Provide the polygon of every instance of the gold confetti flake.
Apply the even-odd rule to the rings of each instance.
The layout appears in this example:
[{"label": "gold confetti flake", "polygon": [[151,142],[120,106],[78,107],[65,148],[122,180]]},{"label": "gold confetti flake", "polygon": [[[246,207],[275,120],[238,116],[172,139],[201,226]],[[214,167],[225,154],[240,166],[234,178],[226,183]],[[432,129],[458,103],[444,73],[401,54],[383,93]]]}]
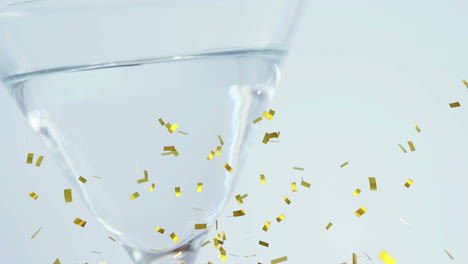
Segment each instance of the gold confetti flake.
[{"label": "gold confetti flake", "polygon": [[366,252],[363,252],[370,261],[371,259]]},{"label": "gold confetti flake", "polygon": [[398,145],[404,153],[407,153],[407,150],[400,144],[398,144]]},{"label": "gold confetti flake", "polygon": [[212,151],[210,151],[210,153],[207,158],[208,160],[212,160],[214,156],[215,153]]},{"label": "gold confetti flake", "polygon": [[222,248],[224,247],[220,247],[220,256],[222,261],[226,261],[227,260],[227,256],[226,251]]},{"label": "gold confetti flake", "polygon": [[161,253],[168,253],[166,251],[157,249],[148,249],[151,251]]},{"label": "gold confetti flake", "polygon": [[401,218],[400,217],[400,221],[408,225],[410,224],[404,220]]},{"label": "gold confetti flake", "polygon": [[375,177],[370,177],[368,178],[369,182],[370,188],[371,191],[375,191],[377,190],[377,186]]},{"label": "gold confetti flake", "polygon": [[233,211],[233,216],[236,217],[244,216],[245,214],[245,210],[242,209],[242,210]]},{"label": "gold confetti flake", "polygon": [[40,156],[36,162],[35,166],[40,167],[42,162],[44,158],[44,156]]},{"label": "gold confetti flake", "polygon": [[79,226],[84,227],[85,227],[85,226],[87,222],[79,218],[75,218],[74,223]]},{"label": "gold confetti flake", "polygon": [[101,177],[95,176],[91,176],[94,178],[101,179]]},{"label": "gold confetti flake", "polygon": [[358,263],[357,260],[357,254],[353,253],[352,256],[353,260],[353,264],[357,264]]},{"label": "gold confetti flake", "polygon": [[265,175],[264,174],[260,174],[260,178],[261,184],[265,184],[266,182]]},{"label": "gold confetti flake", "polygon": [[200,211],[204,211],[203,210],[198,208],[192,207],[192,209]]},{"label": "gold confetti flake", "polygon": [[202,246],[200,247],[203,247],[209,244],[210,242],[210,240],[206,241],[200,245]]},{"label": "gold confetti flake", "polygon": [[169,155],[171,154],[175,156],[178,156],[179,154],[175,147],[173,146],[164,146],[163,149],[163,151],[170,151],[167,153],[162,153],[162,155]]},{"label": "gold confetti flake", "polygon": [[41,227],[36,231],[35,232],[31,237],[30,239],[34,239],[42,229],[44,227]]},{"label": "gold confetti flake", "polygon": [[66,203],[72,202],[73,201],[72,198],[72,190],[70,189],[65,189],[64,192],[64,198]]},{"label": "gold confetti flake", "polygon": [[396,262],[396,260],[389,255],[385,250],[382,250],[380,254],[379,253],[379,258],[386,264],[395,264]]},{"label": "gold confetti flake", "polygon": [[214,244],[214,248],[218,249],[219,247],[219,240],[217,239],[213,239]]},{"label": "gold confetti flake", "polygon": [[221,156],[221,152],[222,146],[217,146],[216,151],[216,155],[217,157]]},{"label": "gold confetti flake", "polygon": [[165,124],[165,123],[162,118],[159,118],[158,120],[161,125],[164,126]]},{"label": "gold confetti flake", "polygon": [[411,151],[415,151],[416,150],[414,145],[412,141],[409,141],[407,142],[409,146]]},{"label": "gold confetti flake", "polygon": [[247,255],[249,256],[245,256],[245,258],[257,257],[255,256],[257,255]]},{"label": "gold confetti flake", "polygon": [[265,242],[260,240],[259,243],[259,245],[261,245],[265,247],[269,247],[269,243]]},{"label": "gold confetti flake", "polygon": [[408,188],[413,184],[413,180],[409,179],[408,179],[404,185],[404,186]]},{"label": "gold confetti flake", "polygon": [[238,204],[243,204],[243,200],[241,196],[242,195],[236,195],[235,198]]},{"label": "gold confetti flake", "polygon": [[326,230],[328,230],[332,227],[333,223],[329,222],[327,226],[326,225]]},{"label": "gold confetti flake", "polygon": [[359,217],[363,215],[363,214],[367,212],[367,209],[364,207],[362,207],[358,209],[355,213],[356,216]]},{"label": "gold confetti flake", "polygon": [[253,124],[255,124],[264,119],[261,117],[259,117],[257,118],[253,121]]},{"label": "gold confetti flake", "polygon": [[84,184],[87,182],[87,179],[81,176],[77,179]]},{"label": "gold confetti flake", "polygon": [[38,196],[36,193],[32,192],[31,193],[30,191],[29,196],[35,200],[39,197]]},{"label": "gold confetti flake", "polygon": [[218,220],[216,220],[216,230],[218,230]]},{"label": "gold confetti flake", "polygon": [[175,187],[175,196],[177,197],[181,197],[181,188],[179,187]]},{"label": "gold confetti flake", "polygon": [[114,242],[116,242],[116,239],[112,238],[114,237],[108,236],[108,238]]},{"label": "gold confetti flake", "polygon": [[97,254],[103,254],[101,252],[93,251],[90,252]]},{"label": "gold confetti flake", "polygon": [[283,199],[288,205],[291,203],[291,202],[288,197],[285,196]]},{"label": "gold confetti flake", "polygon": [[148,176],[148,171],[146,170],[144,170],[144,178],[142,179],[137,180],[137,183],[140,184],[146,182],[148,182],[149,177]]},{"label": "gold confetti flake", "polygon": [[280,132],[275,132],[271,133],[265,133],[265,135],[262,141],[265,145],[266,144],[268,143],[270,139],[274,138],[278,138],[280,134]]},{"label": "gold confetti flake", "polygon": [[274,264],[286,261],[288,260],[287,256],[283,257],[271,260],[271,264]]},{"label": "gold confetti flake", "polygon": [[154,188],[155,190],[155,185],[156,184],[152,183],[149,189],[149,192],[153,192]]},{"label": "gold confetti flake", "polygon": [[462,80],[462,82],[466,87],[467,89],[468,87],[468,82],[466,80]]},{"label": "gold confetti flake", "polygon": [[170,123],[166,123],[165,125],[169,132],[172,133],[178,128],[178,126],[175,122],[172,126]]},{"label": "gold confetti flake", "polygon": [[269,120],[273,120],[272,119],[275,114],[275,111],[271,109],[270,108],[269,112],[264,111],[262,114],[263,117]]},{"label": "gold confetti flake", "polygon": [[266,230],[267,232],[269,228],[271,223],[268,221],[267,220],[262,229],[262,230],[266,232]]},{"label": "gold confetti flake", "polygon": [[180,131],[179,129],[178,133],[186,135],[188,135],[188,133],[183,131]]},{"label": "gold confetti flake", "polygon": [[292,192],[296,192],[297,190],[296,182],[293,182],[292,184],[291,182],[291,186]]},{"label": "gold confetti flake", "polygon": [[155,230],[156,231],[162,234],[164,234],[165,231],[166,230],[160,227],[156,227]]},{"label": "gold confetti flake", "polygon": [[449,256],[450,259],[455,260],[453,256],[454,255],[451,255],[448,251],[444,249],[445,253]]},{"label": "gold confetti flake", "polygon": [[53,264],[61,264],[60,260],[59,259],[58,257],[54,262]]},{"label": "gold confetti flake", "polygon": [[26,160],[27,164],[32,164],[34,155],[34,153],[28,153],[27,158],[27,162]]},{"label": "gold confetti flake", "polygon": [[133,200],[134,200],[140,196],[138,192],[133,193],[135,194],[130,195],[130,199]]},{"label": "gold confetti flake", "polygon": [[339,166],[341,167],[339,168],[342,168],[349,164],[349,162],[347,161]]},{"label": "gold confetti flake", "polygon": [[358,187],[353,193],[354,196],[358,196],[361,192],[361,191]]},{"label": "gold confetti flake", "polygon": [[203,183],[198,183],[197,186],[197,192],[200,192],[198,193],[202,192],[203,188]]},{"label": "gold confetti flake", "polygon": [[304,168],[298,167],[293,167],[294,170],[299,170],[304,171]]},{"label": "gold confetti flake", "polygon": [[241,198],[244,199],[248,197],[248,194],[244,194],[244,196],[243,194]]},{"label": "gold confetti flake", "polygon": [[207,224],[195,224],[195,228],[196,230],[203,229],[207,229]]},{"label": "gold confetti flake", "polygon": [[179,238],[174,234],[176,233],[171,233],[170,235],[171,239],[175,242],[178,242],[179,240]]},{"label": "gold confetti flake", "polygon": [[310,188],[311,184],[303,180],[301,180],[301,185],[307,188]]},{"label": "gold confetti flake", "polygon": [[413,126],[416,130],[419,134],[421,131],[421,130],[418,126],[417,124],[413,124]]},{"label": "gold confetti flake", "polygon": [[174,254],[173,259],[175,259],[181,255],[182,253],[182,251],[178,252],[175,256]]},{"label": "gold confetti flake", "polygon": [[221,145],[224,145],[224,142],[221,136],[219,135],[218,134],[218,138]]},{"label": "gold confetti flake", "polygon": [[227,162],[224,166],[225,168],[228,172],[232,172],[233,170],[229,164]]},{"label": "gold confetti flake", "polygon": [[284,220],[285,216],[282,214],[276,218],[277,223],[278,222],[282,222],[280,221]]},{"label": "gold confetti flake", "polygon": [[221,237],[223,241],[227,240],[224,230],[223,232],[222,230]]},{"label": "gold confetti flake", "polygon": [[451,103],[448,105],[452,108],[460,107],[462,105],[458,102],[453,102],[455,103]]}]

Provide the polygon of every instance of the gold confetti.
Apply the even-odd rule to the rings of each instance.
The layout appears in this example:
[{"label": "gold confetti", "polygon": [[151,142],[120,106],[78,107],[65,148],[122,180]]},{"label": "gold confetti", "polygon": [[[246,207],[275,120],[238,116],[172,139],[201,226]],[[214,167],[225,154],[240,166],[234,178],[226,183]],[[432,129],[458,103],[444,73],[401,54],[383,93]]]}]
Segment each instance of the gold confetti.
[{"label": "gold confetti", "polygon": [[357,217],[359,217],[363,215],[363,214],[367,212],[367,209],[364,207],[362,207],[358,209],[355,213]]},{"label": "gold confetti", "polygon": [[116,239],[112,238],[114,237],[108,236],[108,238],[114,242],[116,242]]},{"label": "gold confetti", "polygon": [[235,257],[239,257],[239,256],[232,254],[228,254]]},{"label": "gold confetti", "polygon": [[265,175],[264,174],[260,174],[260,176],[261,184],[265,184],[266,182]]},{"label": "gold confetti", "polygon": [[265,135],[262,142],[265,144],[267,144],[268,143],[270,139],[274,138],[278,138],[280,134],[280,132],[276,132],[272,133],[265,133]]},{"label": "gold confetti", "polygon": [[370,177],[368,178],[369,182],[370,188],[371,191],[375,191],[377,190],[377,186],[375,177]]},{"label": "gold confetti", "polygon": [[221,145],[224,145],[224,142],[221,136],[219,135],[218,134],[218,138],[219,140]]},{"label": "gold confetti", "polygon": [[462,80],[462,84],[463,82],[464,84],[468,89],[468,82],[466,80]]},{"label": "gold confetti", "polygon": [[26,160],[27,164],[32,164],[34,155],[34,153],[28,153],[27,158],[27,162]]},{"label": "gold confetti", "polygon": [[253,124],[255,124],[262,120],[262,117],[260,117],[256,118],[253,122]]},{"label": "gold confetti", "polygon": [[218,230],[218,220],[216,220],[216,230]]},{"label": "gold confetti", "polygon": [[285,217],[282,213],[280,216],[276,218],[277,223],[278,222],[282,222],[280,221],[284,220]]},{"label": "gold confetti", "polygon": [[417,124],[413,124],[413,126],[416,130],[419,134],[421,131],[421,130],[418,126]]},{"label": "gold confetti", "polygon": [[31,193],[30,191],[29,196],[35,200],[39,197],[38,196],[36,193],[32,192]]},{"label": "gold confetti", "polygon": [[221,236],[222,240],[225,241],[226,240],[226,236],[224,231],[222,231]]},{"label": "gold confetti", "polygon": [[407,153],[407,150],[400,144],[398,144],[398,145],[404,153]]},{"label": "gold confetti", "polygon": [[79,218],[75,218],[74,223],[79,226],[84,227],[85,227],[85,226],[87,222]]},{"label": "gold confetti", "polygon": [[266,230],[267,232],[269,228],[271,223],[268,221],[267,220],[262,229],[262,230],[266,232]]},{"label": "gold confetti", "polygon": [[415,151],[416,150],[412,141],[409,141],[407,142],[409,146],[411,151]]},{"label": "gold confetti", "polygon": [[333,224],[334,223],[329,222],[327,226],[326,225],[326,230],[329,230]]},{"label": "gold confetti", "polygon": [[358,196],[361,192],[361,191],[358,187],[353,193],[354,196]]},{"label": "gold confetti", "polygon": [[214,156],[215,153],[212,151],[210,151],[210,153],[207,158],[208,160],[212,160]]},{"label": "gold confetti", "polygon": [[140,196],[138,192],[133,193],[135,194],[130,195],[130,199],[133,200],[134,200]]},{"label": "gold confetti", "polygon": [[307,188],[310,188],[311,184],[303,180],[301,180],[301,185]]},{"label": "gold confetti", "polygon": [[194,210],[203,211],[203,210],[198,208],[192,207]]},{"label": "gold confetti", "polygon": [[216,151],[216,155],[217,157],[221,156],[221,150],[222,146],[217,146]]},{"label": "gold confetti", "polygon": [[455,103],[451,103],[449,104],[451,108],[461,107],[460,106],[462,105],[458,102],[453,102]]},{"label": "gold confetti", "polygon": [[257,256],[255,255],[247,255],[249,256],[245,256],[245,258],[249,258]]},{"label": "gold confetti", "polygon": [[164,234],[165,231],[166,230],[160,227],[156,227],[155,230],[156,231],[162,234]]},{"label": "gold confetti", "polygon": [[96,176],[91,176],[98,179],[102,179],[100,177]]},{"label": "gold confetti", "polygon": [[339,166],[341,167],[339,168],[342,168],[349,164],[349,162],[347,161]]},{"label": "gold confetti", "polygon": [[178,126],[175,122],[172,126],[170,123],[166,123],[165,125],[169,132],[172,133],[178,128]]},{"label": "gold confetti", "polygon": [[178,133],[186,135],[188,135],[188,133],[183,131],[180,131],[179,129]]},{"label": "gold confetti", "polygon": [[244,216],[245,214],[245,210],[242,209],[242,210],[233,211],[233,216],[236,217]]},{"label": "gold confetti", "polygon": [[30,239],[34,239],[37,235],[42,229],[44,227],[40,227],[31,237]]},{"label": "gold confetti", "polygon": [[218,250],[219,246],[218,243],[219,245],[219,240],[217,239],[213,239],[214,243],[214,248],[217,248]]},{"label": "gold confetti", "polygon": [[198,183],[197,186],[197,192],[200,192],[198,193],[202,192],[203,188],[203,183]]},{"label": "gold confetti", "polygon": [[304,169],[305,168],[297,167],[293,167],[294,170],[299,170],[303,171]]},{"label": "gold confetti", "polygon": [[166,251],[162,250],[154,249],[150,249],[150,251],[152,251],[160,253],[166,253]]},{"label": "gold confetti", "polygon": [[275,113],[275,111],[271,109],[270,108],[269,112],[264,111],[262,114],[263,117],[269,120],[273,120],[272,119]]},{"label": "gold confetti", "polygon": [[44,158],[44,156],[40,156],[36,162],[35,166],[41,167],[40,166]]},{"label": "gold confetti", "polygon": [[297,191],[296,182],[292,182],[294,183],[291,183],[291,186],[292,192],[296,192]]},{"label": "gold confetti", "polygon": [[195,228],[196,230],[203,229],[207,229],[207,224],[195,224]]},{"label": "gold confetti", "polygon": [[149,189],[149,192],[153,192],[154,188],[155,190],[155,185],[156,184],[152,183]]},{"label": "gold confetti", "polygon": [[286,261],[288,260],[287,256],[279,258],[272,260],[271,259],[271,264],[274,264]]},{"label": "gold confetti", "polygon": [[227,260],[226,251],[222,248],[224,247],[220,247],[220,256],[222,261],[226,261]]},{"label": "gold confetti", "polygon": [[54,262],[53,264],[61,264],[60,260],[59,259],[58,257]]},{"label": "gold confetti", "polygon": [[181,197],[181,188],[179,187],[175,187],[175,196],[177,197]]},{"label": "gold confetti", "polygon": [[207,241],[201,244],[201,247],[203,247],[209,244],[210,242],[210,240]]},{"label": "gold confetti", "polygon": [[444,248],[445,253],[449,256],[450,259],[455,260],[453,256],[446,250]]},{"label": "gold confetti", "polygon": [[371,260],[371,259],[365,251],[364,253],[369,260]]},{"label": "gold confetti", "polygon": [[161,119],[163,118],[159,118],[158,120],[161,125],[164,126],[165,124],[165,122]]},{"label": "gold confetti", "polygon": [[225,168],[228,172],[232,172],[233,170],[229,164],[227,162],[224,166]]},{"label": "gold confetti", "polygon": [[357,254],[353,253],[352,255],[353,259],[353,264],[357,264],[358,263],[357,260]]},{"label": "gold confetti", "polygon": [[400,217],[400,221],[408,225],[410,224],[408,223],[404,220],[401,218]]},{"label": "gold confetti", "polygon": [[239,204],[243,204],[243,200],[241,196],[242,195],[236,195],[235,198],[238,203]]},{"label": "gold confetti", "polygon": [[65,189],[64,192],[64,198],[66,203],[72,202],[72,190],[70,189]]},{"label": "gold confetti", "polygon": [[175,259],[181,255],[182,253],[182,251],[178,252],[175,256],[174,254],[173,259]]},{"label": "gold confetti", "polygon": [[285,196],[283,199],[288,205],[292,202],[288,199],[289,198]]},{"label": "gold confetti", "polygon": [[175,147],[173,146],[164,146],[163,149],[163,151],[169,151],[171,152],[162,153],[162,155],[169,155],[171,154],[175,156],[178,156],[179,154]]},{"label": "gold confetti", "polygon": [[101,252],[93,251],[90,252],[97,254],[103,254]]},{"label": "gold confetti", "polygon": [[413,180],[409,179],[408,179],[404,185],[404,186],[408,188],[413,184]]},{"label": "gold confetti", "polygon": [[391,257],[385,250],[382,250],[380,254],[379,253],[379,258],[386,264],[395,264],[396,262],[396,260]]},{"label": "gold confetti", "polygon": [[260,240],[259,243],[259,245],[261,245],[265,247],[269,247],[269,243],[265,242]]},{"label": "gold confetti", "polygon": [[171,239],[175,242],[178,242],[179,240],[179,238],[174,234],[176,233],[171,233],[170,235]]},{"label": "gold confetti", "polygon": [[87,179],[81,176],[77,179],[84,184],[87,182]]},{"label": "gold confetti", "polygon": [[146,170],[144,170],[144,178],[142,179],[137,180],[137,183],[140,184],[146,182],[148,182],[148,177],[149,179],[148,175],[148,171]]},{"label": "gold confetti", "polygon": [[241,198],[244,199],[248,197],[248,194],[244,194],[244,196],[243,194]]}]

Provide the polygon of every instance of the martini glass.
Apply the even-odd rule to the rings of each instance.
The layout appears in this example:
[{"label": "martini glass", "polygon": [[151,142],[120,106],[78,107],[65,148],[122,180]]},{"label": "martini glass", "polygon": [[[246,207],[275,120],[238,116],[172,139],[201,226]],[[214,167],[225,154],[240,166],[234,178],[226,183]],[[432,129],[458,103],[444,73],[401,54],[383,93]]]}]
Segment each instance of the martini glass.
[{"label": "martini glass", "polygon": [[127,250],[135,263],[193,263],[207,228],[211,227],[231,192],[247,153],[246,148],[256,129],[252,121],[266,110],[279,79],[280,66],[286,54],[289,37],[301,8],[301,0],[182,1],[131,0],[37,0],[33,1],[7,1],[0,5],[0,77],[18,104],[32,127],[50,149],[74,186],[74,190],[80,190],[90,208],[97,218]]}]

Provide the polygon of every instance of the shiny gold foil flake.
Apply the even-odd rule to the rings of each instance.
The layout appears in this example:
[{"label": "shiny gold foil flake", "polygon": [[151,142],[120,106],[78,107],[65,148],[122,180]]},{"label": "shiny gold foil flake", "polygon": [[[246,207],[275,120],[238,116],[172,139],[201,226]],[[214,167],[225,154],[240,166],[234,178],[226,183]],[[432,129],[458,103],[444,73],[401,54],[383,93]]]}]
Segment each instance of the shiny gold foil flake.
[{"label": "shiny gold foil flake", "polygon": [[87,179],[81,176],[77,179],[84,184],[87,182]]},{"label": "shiny gold foil flake", "polygon": [[358,187],[353,193],[354,196],[358,196],[361,192],[361,191]]},{"label": "shiny gold foil flake", "polygon": [[245,256],[245,258],[257,257],[255,256],[257,255],[247,255],[249,256]]},{"label": "shiny gold foil flake", "polygon": [[36,193],[32,192],[31,193],[30,191],[29,196],[35,200],[39,197],[38,196]]},{"label": "shiny gold foil flake", "polygon": [[303,180],[301,180],[301,185],[307,188],[310,188],[311,184]]},{"label": "shiny gold foil flake", "polygon": [[410,224],[404,220],[401,218],[400,217],[400,221],[408,225]]},{"label": "shiny gold foil flake", "polygon": [[232,172],[233,170],[229,164],[227,162],[224,166],[225,168],[228,172]]},{"label": "shiny gold foil flake", "polygon": [[232,254],[228,254],[235,257],[240,257],[238,255]]},{"label": "shiny gold foil flake", "polygon": [[453,256],[454,255],[451,255],[448,251],[444,249],[445,253],[449,256],[450,259],[455,260]]},{"label": "shiny gold foil flake", "polygon": [[421,131],[421,130],[418,126],[417,124],[413,124],[413,126],[416,130],[419,134]]},{"label": "shiny gold foil flake", "polygon": [[142,179],[137,180],[137,183],[140,184],[146,182],[148,182],[149,177],[148,175],[148,171],[146,170],[144,170],[144,178]]},{"label": "shiny gold foil flake", "polygon": [[280,216],[276,218],[277,223],[278,222],[282,222],[280,221],[284,220],[285,217],[282,213]]},{"label": "shiny gold foil flake", "polygon": [[203,247],[209,244],[210,242],[210,240],[206,241],[200,245],[202,246],[200,247]]},{"label": "shiny gold foil flake", "polygon": [[183,131],[180,131],[179,129],[178,133],[186,135],[188,135],[188,133]]},{"label": "shiny gold foil flake", "polygon": [[259,243],[259,245],[261,245],[265,247],[269,247],[269,243],[265,242],[260,240]]},{"label": "shiny gold foil flake", "polygon": [[174,242],[178,242],[179,240],[179,238],[174,234],[176,233],[172,233],[171,232],[170,237]]},{"label": "shiny gold foil flake", "polygon": [[453,102],[455,103],[451,103],[448,105],[452,108],[460,107],[462,105],[458,102]]},{"label": "shiny gold foil flake", "polygon": [[203,188],[203,183],[198,183],[197,186],[197,192],[200,192],[198,193],[202,192]]},{"label": "shiny gold foil flake", "polygon": [[75,218],[74,223],[79,226],[81,227],[85,227],[85,226],[87,222],[79,218]]},{"label": "shiny gold foil flake", "polygon": [[168,153],[162,153],[162,155],[168,155],[173,154],[174,156],[178,156],[179,154],[175,147],[173,146],[164,146],[163,149],[163,151],[171,151]]},{"label": "shiny gold foil flake", "polygon": [[285,257],[283,257],[271,260],[271,264],[275,264],[289,260],[288,259],[286,255]]},{"label": "shiny gold foil flake", "polygon": [[214,156],[215,153],[212,151],[210,151],[210,153],[207,158],[208,160],[212,160]]},{"label": "shiny gold foil flake", "polygon": [[164,234],[165,231],[166,230],[160,227],[156,227],[155,230],[156,231],[162,234]]},{"label": "shiny gold foil flake", "polygon": [[238,195],[236,195],[235,198],[238,204],[243,204],[243,200],[240,194]]},{"label": "shiny gold foil flake", "polygon": [[218,220],[216,220],[216,230],[218,230]]},{"label": "shiny gold foil flake", "polygon": [[275,111],[271,109],[267,112],[265,110],[262,114],[262,116],[268,120],[272,120],[273,116],[275,115]]},{"label": "shiny gold foil flake", "polygon": [[44,227],[41,227],[36,231],[35,232],[31,237],[30,239],[34,239],[42,229]]},{"label": "shiny gold foil flake", "polygon": [[353,253],[352,256],[353,261],[352,259],[353,263],[353,264],[357,264],[358,263],[357,258],[357,254]]},{"label": "shiny gold foil flake", "polygon": [[59,259],[58,257],[54,262],[53,264],[61,264],[60,260]]},{"label": "shiny gold foil flake", "polygon": [[299,170],[304,171],[304,168],[298,167],[293,167],[294,170]]},{"label": "shiny gold foil flake", "polygon": [[221,136],[219,135],[218,134],[218,138],[219,140],[221,145],[224,145],[224,142]]},{"label": "shiny gold foil flake", "polygon": [[291,182],[291,186],[292,192],[296,192],[297,190],[296,182],[293,182],[292,184]]},{"label": "shiny gold foil flake", "polygon": [[415,151],[416,150],[412,141],[409,141],[407,142],[409,146],[411,151]]},{"label": "shiny gold foil flake", "polygon": [[170,133],[173,133],[178,127],[178,126],[175,122],[172,126],[170,123],[165,124],[166,127]]},{"label": "shiny gold foil flake", "polygon": [[339,168],[342,168],[349,164],[349,162],[347,161],[339,166],[341,167]]},{"label": "shiny gold foil flake", "polygon": [[207,229],[207,224],[195,224],[195,228],[196,230],[203,229]]},{"label": "shiny gold foil flake", "polygon": [[271,224],[269,221],[266,221],[266,222],[263,227],[262,230],[266,232],[266,230],[267,232]]},{"label": "shiny gold foil flake", "polygon": [[219,240],[215,238],[216,239],[213,239],[214,244],[214,248],[218,249],[219,247]]},{"label": "shiny gold foil flake", "polygon": [[248,197],[248,194],[244,194],[244,196],[243,194],[241,198],[244,199]]},{"label": "shiny gold foil flake", "polygon": [[221,232],[221,237],[223,241],[227,240],[226,236],[224,231]]},{"label": "shiny gold foil flake", "polygon": [[44,158],[44,156],[40,156],[36,162],[35,166],[40,167],[41,164]]},{"label": "shiny gold foil flake", "polygon": [[245,210],[242,209],[242,210],[233,211],[233,216],[236,217],[244,216],[245,214]]},{"label": "shiny gold foil flake", "polygon": [[408,179],[404,185],[404,186],[408,188],[413,184],[413,180],[409,179]]},{"label": "shiny gold foil flake", "polygon": [[181,188],[179,187],[175,187],[175,196],[177,197],[181,197]]},{"label": "shiny gold foil flake", "polygon": [[175,259],[181,255],[182,253],[182,251],[178,252],[175,256],[174,254],[173,259]]},{"label": "shiny gold foil flake", "polygon": [[101,179],[101,177],[95,176],[91,176],[94,178]]},{"label": "shiny gold foil flake", "polygon": [[407,153],[407,150],[400,144],[398,144],[398,145],[404,153]]},{"label": "shiny gold foil flake", "polygon": [[164,126],[165,124],[165,123],[162,118],[159,118],[158,120],[161,125]]},{"label": "shiny gold foil flake", "polygon": [[222,261],[226,261],[227,260],[227,256],[226,251],[222,248],[224,247],[220,247],[220,256]]},{"label": "shiny gold foil flake", "polygon": [[27,158],[27,162],[26,160],[27,164],[32,164],[34,155],[34,153],[28,153]]},{"label": "shiny gold foil flake", "polygon": [[116,239],[112,238],[114,237],[108,236],[108,238],[114,242],[116,242]]},{"label": "shiny gold foil flake", "polygon": [[367,209],[364,207],[362,207],[358,209],[355,213],[356,216],[359,217],[363,215],[363,214],[367,212]]},{"label": "shiny gold foil flake", "polygon": [[253,121],[253,124],[255,124],[264,119],[261,117],[259,117],[257,118]]},{"label": "shiny gold foil flake", "polygon": [[138,192],[133,193],[135,194],[130,195],[130,199],[133,200],[134,200],[140,196]]},{"label": "shiny gold foil flake", "polygon": [[291,203],[291,202],[288,197],[285,196],[283,199],[288,205]]},{"label": "shiny gold foil flake", "polygon": [[64,198],[66,203],[72,202],[73,201],[72,196],[72,190],[70,189],[65,189],[64,192]]},{"label": "shiny gold foil flake", "polygon": [[217,146],[216,151],[216,155],[217,157],[221,156],[221,152],[222,146]]},{"label": "shiny gold foil flake", "polygon": [[156,184],[152,183],[149,189],[149,192],[153,192],[154,188],[155,190],[155,185]]},{"label": "shiny gold foil flake", "polygon": [[266,182],[265,175],[264,174],[260,174],[260,178],[261,184],[265,184]]},{"label": "shiny gold foil flake", "polygon": [[385,250],[382,250],[378,257],[386,264],[395,264],[396,262],[396,260],[389,255]]},{"label": "shiny gold foil flake", "polygon": [[462,82],[468,89],[468,82],[466,80],[462,80]]},{"label": "shiny gold foil flake", "polygon": [[326,225],[326,230],[328,230],[332,227],[333,223],[329,222],[327,226]]},{"label": "shiny gold foil flake", "polygon": [[370,177],[368,178],[369,182],[370,188],[371,191],[375,191],[377,190],[377,186],[375,177]]},{"label": "shiny gold foil flake", "polygon": [[274,138],[278,138],[280,134],[279,132],[275,132],[271,133],[265,133],[265,135],[262,141],[265,145],[266,144],[268,143],[270,139]]}]

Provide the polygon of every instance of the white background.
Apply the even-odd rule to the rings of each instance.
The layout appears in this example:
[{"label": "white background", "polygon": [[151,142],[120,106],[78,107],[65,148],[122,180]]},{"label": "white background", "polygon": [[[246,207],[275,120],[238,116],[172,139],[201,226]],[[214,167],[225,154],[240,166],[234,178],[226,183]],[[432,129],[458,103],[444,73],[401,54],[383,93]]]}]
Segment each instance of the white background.
[{"label": "white background", "polygon": [[[288,255],[289,263],[351,263],[351,253],[358,253],[360,263],[382,263],[377,257],[383,248],[400,263],[467,263],[468,257],[467,156],[468,112],[465,105],[468,100],[468,89],[460,81],[468,78],[468,2],[463,0],[357,1],[334,0],[309,3],[295,38],[276,98],[271,107],[278,112],[273,120],[261,125],[265,131],[281,131],[280,143],[260,144],[252,149],[241,181],[235,193],[250,194],[242,208],[232,199],[219,225],[227,234],[226,248],[231,255],[226,263],[269,263],[271,259]],[[2,263],[52,263],[58,257],[65,263],[90,263],[129,264],[130,259],[121,247],[107,238],[108,234],[97,222],[89,221],[85,229],[75,228],[69,224],[77,216],[86,219],[93,219],[83,202],[76,197],[74,203],[64,205],[61,190],[70,186],[31,130],[5,89],[0,89],[0,209],[0,257]],[[198,263],[221,263],[214,249],[207,247],[201,251]],[[40,168],[26,165],[25,160],[28,151],[47,156]],[[313,185],[308,189],[299,185],[297,193],[291,193],[289,185],[292,181],[300,182],[300,176]],[[414,142],[417,151],[404,154],[397,146],[410,140]],[[245,208],[247,215],[242,218],[226,218],[233,210]],[[379,189],[375,192],[369,191],[367,177],[376,177]],[[369,210],[358,219],[353,212],[363,205]],[[267,185],[260,185],[258,176],[261,172],[267,176]],[[273,222],[267,233],[260,230],[266,220]],[[33,201],[27,194],[33,190],[42,197]],[[29,237],[41,226],[45,227],[33,241]],[[287,218],[279,224],[274,219],[282,212]],[[410,178],[415,181],[409,190],[402,185]],[[293,202],[289,207],[281,200],[287,194]],[[451,109],[448,104],[459,100],[462,106]],[[270,248],[259,247],[258,240],[269,242]],[[415,122],[423,129],[419,135],[412,127]],[[357,187],[363,191],[357,198],[351,194]],[[451,261],[443,249],[448,250],[456,259]],[[329,221],[335,223],[330,230],[324,230]],[[293,166],[304,167],[304,171],[291,170]],[[349,165],[341,169],[339,165],[348,160]],[[257,258],[247,259],[243,256],[257,254]]]}]

